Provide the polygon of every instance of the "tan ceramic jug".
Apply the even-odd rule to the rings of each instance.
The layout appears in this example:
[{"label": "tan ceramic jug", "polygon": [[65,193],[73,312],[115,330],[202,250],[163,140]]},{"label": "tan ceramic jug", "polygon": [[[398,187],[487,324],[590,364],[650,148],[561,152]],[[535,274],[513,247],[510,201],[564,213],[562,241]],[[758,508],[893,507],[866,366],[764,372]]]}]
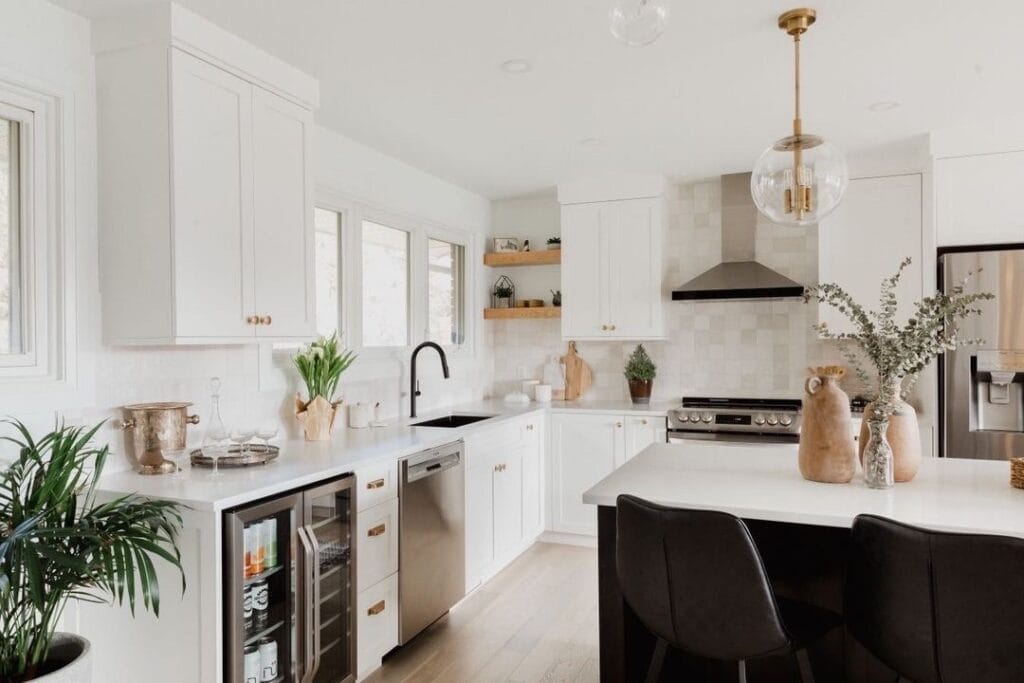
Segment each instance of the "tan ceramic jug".
[{"label": "tan ceramic jug", "polygon": [[842,366],[824,366],[810,369],[811,376],[805,382],[799,449],[799,465],[802,476],[811,481],[831,483],[848,483],[856,472],[857,452],[853,433],[849,398],[837,383],[846,374]]}]

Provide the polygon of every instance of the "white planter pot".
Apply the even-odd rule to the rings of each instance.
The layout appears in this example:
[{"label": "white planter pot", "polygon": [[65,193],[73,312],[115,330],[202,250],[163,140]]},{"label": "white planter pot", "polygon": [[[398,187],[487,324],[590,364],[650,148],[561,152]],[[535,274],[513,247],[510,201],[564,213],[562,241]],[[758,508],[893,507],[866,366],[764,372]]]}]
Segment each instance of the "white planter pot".
[{"label": "white planter pot", "polygon": [[68,633],[56,633],[53,639],[50,654],[50,661],[63,664],[61,668],[37,678],[33,679],[31,683],[90,683],[92,679],[91,674],[91,650],[89,641],[77,635]]}]

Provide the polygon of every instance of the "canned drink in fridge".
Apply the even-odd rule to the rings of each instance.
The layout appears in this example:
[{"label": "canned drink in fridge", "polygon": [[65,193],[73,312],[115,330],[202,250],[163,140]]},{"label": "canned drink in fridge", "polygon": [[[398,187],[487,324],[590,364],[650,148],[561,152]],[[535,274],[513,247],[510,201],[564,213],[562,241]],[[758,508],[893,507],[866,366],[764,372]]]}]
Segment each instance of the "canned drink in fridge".
[{"label": "canned drink in fridge", "polygon": [[269,587],[266,580],[264,579],[251,583],[253,611],[253,621],[255,629],[261,629],[267,626],[269,619]]},{"label": "canned drink in fridge", "polygon": [[268,518],[261,525],[261,530],[263,539],[264,559],[264,569],[269,569],[277,566],[278,562],[277,533],[277,522],[276,518]]},{"label": "canned drink in fridge", "polygon": [[249,645],[244,648],[244,683],[261,683],[260,676],[260,668],[261,662],[259,650],[256,645]]},{"label": "canned drink in fridge", "polygon": [[265,555],[265,551],[263,545],[263,531],[262,533],[263,522],[252,524],[253,532],[253,573],[258,574],[266,568],[264,563]]},{"label": "canned drink in fridge", "polygon": [[244,575],[247,579],[255,574],[255,546],[256,528],[252,525],[245,525],[243,533],[243,539]]},{"label": "canned drink in fridge", "polygon": [[253,593],[251,585],[244,588],[243,607],[243,623],[245,632],[248,632],[252,630],[254,621],[253,614]]},{"label": "canned drink in fridge", "polygon": [[265,683],[270,682],[276,679],[278,675],[278,647],[277,642],[272,638],[266,637],[259,640],[258,647],[260,658],[261,683]]}]

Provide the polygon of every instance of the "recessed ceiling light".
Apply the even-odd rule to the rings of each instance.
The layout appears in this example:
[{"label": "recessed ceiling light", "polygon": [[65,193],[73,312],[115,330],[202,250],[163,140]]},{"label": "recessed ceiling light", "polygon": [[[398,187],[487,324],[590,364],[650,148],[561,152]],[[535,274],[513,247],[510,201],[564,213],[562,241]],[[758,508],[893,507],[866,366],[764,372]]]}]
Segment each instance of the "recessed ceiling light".
[{"label": "recessed ceiling light", "polygon": [[589,137],[581,140],[580,143],[582,146],[591,147],[596,147],[604,145],[605,143],[604,139],[593,137]]},{"label": "recessed ceiling light", "polygon": [[532,63],[525,59],[520,59],[511,59],[501,63],[500,67],[506,74],[524,74],[532,71],[533,67]]},{"label": "recessed ceiling light", "polygon": [[881,101],[870,104],[868,108],[872,111],[879,112],[894,110],[900,106],[900,103],[895,101]]}]

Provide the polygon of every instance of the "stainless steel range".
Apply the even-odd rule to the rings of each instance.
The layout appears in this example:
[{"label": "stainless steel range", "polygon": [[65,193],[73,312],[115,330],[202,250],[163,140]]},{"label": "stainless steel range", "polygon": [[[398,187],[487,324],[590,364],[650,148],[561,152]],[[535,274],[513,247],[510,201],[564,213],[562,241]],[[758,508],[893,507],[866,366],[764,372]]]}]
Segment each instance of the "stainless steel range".
[{"label": "stainless steel range", "polygon": [[668,411],[669,441],[692,440],[714,440],[760,442],[797,442],[799,438],[802,402],[798,399],[728,398],[709,397],[683,397],[681,408]]}]

